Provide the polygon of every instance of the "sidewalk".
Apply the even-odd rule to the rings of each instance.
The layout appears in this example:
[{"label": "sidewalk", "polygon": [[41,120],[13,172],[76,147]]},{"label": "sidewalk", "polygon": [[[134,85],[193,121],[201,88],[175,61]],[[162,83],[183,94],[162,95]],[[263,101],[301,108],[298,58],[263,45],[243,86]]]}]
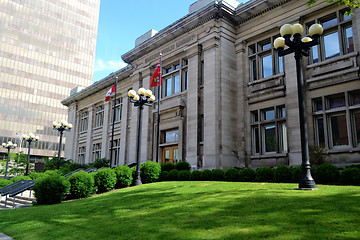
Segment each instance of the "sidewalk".
[{"label": "sidewalk", "polygon": [[12,238],[2,233],[0,233],[0,240],[14,240]]}]

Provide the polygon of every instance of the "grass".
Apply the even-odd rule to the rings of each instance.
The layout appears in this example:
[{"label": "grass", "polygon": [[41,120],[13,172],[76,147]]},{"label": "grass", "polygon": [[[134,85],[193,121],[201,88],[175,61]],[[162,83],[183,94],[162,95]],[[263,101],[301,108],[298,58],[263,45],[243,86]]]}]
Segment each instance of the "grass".
[{"label": "grass", "polygon": [[205,182],[162,182],[133,187],[95,196],[87,199],[48,206],[40,206],[11,210],[0,211],[0,231],[18,240],[25,239],[180,239],[321,239],[360,239],[360,204],[360,187],[350,186],[333,186],[319,185],[319,191],[301,191],[293,190],[298,184],[252,183]]}]

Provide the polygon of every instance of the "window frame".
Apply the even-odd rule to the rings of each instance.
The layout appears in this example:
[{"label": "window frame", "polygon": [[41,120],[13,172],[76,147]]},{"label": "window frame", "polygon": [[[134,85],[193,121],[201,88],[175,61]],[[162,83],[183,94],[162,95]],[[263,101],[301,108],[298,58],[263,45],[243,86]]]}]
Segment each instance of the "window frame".
[{"label": "window frame", "polygon": [[170,96],[181,93],[182,92],[187,90],[188,86],[188,59],[184,58],[181,59],[163,68],[163,72],[162,76],[164,87],[160,88],[162,89],[161,94],[161,98],[169,97]]},{"label": "window frame", "polygon": [[95,107],[95,117],[94,126],[95,128],[102,127],[104,123],[103,124],[104,116],[104,105],[99,105]]},{"label": "window frame", "polygon": [[80,133],[85,132],[88,130],[88,115],[89,117],[88,111],[82,111],[80,114]]}]

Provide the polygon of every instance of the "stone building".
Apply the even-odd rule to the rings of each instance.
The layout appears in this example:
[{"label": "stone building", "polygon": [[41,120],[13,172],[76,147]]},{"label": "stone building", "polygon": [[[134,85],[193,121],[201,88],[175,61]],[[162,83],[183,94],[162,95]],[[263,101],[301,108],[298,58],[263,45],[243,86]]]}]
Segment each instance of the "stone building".
[{"label": "stone building", "polygon": [[[32,158],[40,158],[44,156],[52,156],[59,148],[59,133],[52,128],[52,121],[60,121],[67,118],[67,108],[61,104],[61,100],[67,97],[74,87],[84,88],[92,84],[93,78],[100,0],[42,0],[26,1],[0,0],[0,7],[0,139],[0,143],[11,141],[19,146],[13,152],[23,151],[27,153],[27,143],[21,140],[21,135],[32,133],[39,136],[39,141],[31,146]],[[0,148],[0,156],[7,154],[6,148]]]},{"label": "stone building", "polygon": [[327,147],[331,161],[338,166],[360,162],[360,116],[359,43],[360,11],[356,9],[350,17],[346,15],[344,6],[332,5],[320,0],[310,8],[301,0],[254,0],[241,4],[236,1],[203,1],[192,4],[187,15],[158,32],[150,31],[138,39],[135,48],[121,56],[129,65],[61,102],[69,108],[69,121],[75,125],[65,151],[65,157],[81,163],[93,162],[96,158],[110,156],[111,123],[114,98],[109,102],[104,102],[105,95],[117,77],[119,82],[117,94],[113,163],[117,165],[133,163],[136,159],[136,149],[138,110],[129,101],[127,93],[130,89],[149,88],[151,76],[159,60],[159,54],[162,53],[162,73],[164,84],[161,89],[160,116],[161,141],[159,159],[155,159],[156,145],[157,103],[143,110],[143,121],[141,161],[173,162],[186,160],[195,168],[215,168],[275,166],[282,164],[295,166],[301,164],[300,131],[295,60],[292,54],[280,58],[273,46],[274,39],[279,36],[279,28],[286,23],[300,23],[304,28],[304,37],[308,34],[309,25],[319,22],[324,28],[320,45],[312,47],[310,56],[303,59],[309,146],[319,145]]}]

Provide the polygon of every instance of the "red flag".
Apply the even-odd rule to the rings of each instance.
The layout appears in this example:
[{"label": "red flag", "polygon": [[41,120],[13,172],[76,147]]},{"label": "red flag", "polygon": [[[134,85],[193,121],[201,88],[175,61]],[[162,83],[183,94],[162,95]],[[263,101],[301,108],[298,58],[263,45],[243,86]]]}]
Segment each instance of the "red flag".
[{"label": "red flag", "polygon": [[161,78],[161,85],[163,85],[162,77],[160,75],[160,62],[159,62],[151,78],[151,81],[150,86],[152,87],[159,86],[159,78]]},{"label": "red flag", "polygon": [[107,92],[105,98],[105,102],[109,101],[110,99],[111,94],[116,91],[116,84],[114,84],[111,89]]}]

